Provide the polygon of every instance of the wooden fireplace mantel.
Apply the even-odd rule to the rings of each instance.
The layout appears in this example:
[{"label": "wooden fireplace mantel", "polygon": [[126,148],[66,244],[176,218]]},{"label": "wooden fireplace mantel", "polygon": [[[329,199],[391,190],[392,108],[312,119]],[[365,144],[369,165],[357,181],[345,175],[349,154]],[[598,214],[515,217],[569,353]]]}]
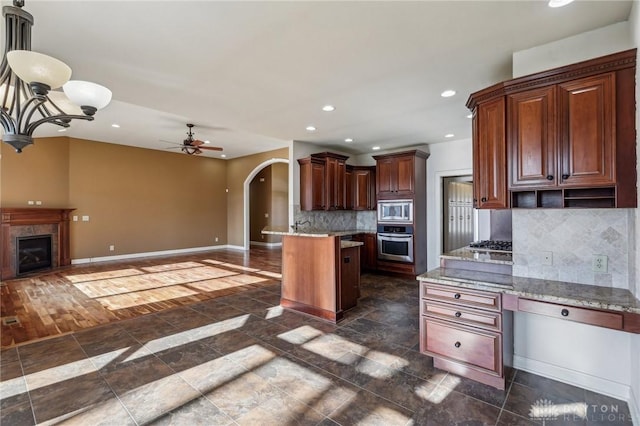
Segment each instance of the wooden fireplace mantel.
[{"label": "wooden fireplace mantel", "polygon": [[76,209],[70,208],[0,208],[0,246],[2,250],[0,257],[0,279],[4,280],[16,277],[15,262],[15,244],[12,244],[11,231],[11,227],[20,226],[51,224],[57,225],[57,248],[56,264],[59,266],[65,266],[71,264],[69,227],[70,213]]}]

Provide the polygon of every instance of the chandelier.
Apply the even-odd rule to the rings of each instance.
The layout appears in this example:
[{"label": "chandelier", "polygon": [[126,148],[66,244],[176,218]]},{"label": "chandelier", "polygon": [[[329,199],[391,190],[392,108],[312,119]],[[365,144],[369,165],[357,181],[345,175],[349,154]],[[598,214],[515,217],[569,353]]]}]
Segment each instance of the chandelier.
[{"label": "chandelier", "polygon": [[[10,145],[19,153],[27,146],[33,143],[33,131],[42,124],[49,123],[67,128],[72,119],[93,120],[96,111],[108,105],[112,95],[109,89],[94,83],[82,81],[69,81],[72,72],[69,66],[55,58],[39,53],[31,51],[31,31],[34,20],[32,15],[22,9],[25,0],[13,0],[13,6],[3,6],[3,13],[5,20],[5,46],[0,67],[0,109],[3,132],[2,140]],[[61,87],[64,91],[55,91]]]}]

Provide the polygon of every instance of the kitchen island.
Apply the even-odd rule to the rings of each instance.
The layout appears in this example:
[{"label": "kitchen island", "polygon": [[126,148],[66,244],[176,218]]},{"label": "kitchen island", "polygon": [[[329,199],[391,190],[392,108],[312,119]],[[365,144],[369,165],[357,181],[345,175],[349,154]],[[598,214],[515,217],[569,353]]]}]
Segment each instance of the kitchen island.
[{"label": "kitchen island", "polygon": [[282,236],[282,277],[281,306],[311,315],[335,323],[342,319],[345,311],[356,306],[360,291],[360,247],[362,242],[342,240],[342,237],[359,233],[363,231],[338,231],[304,230],[294,231],[283,228],[266,227],[261,233]]}]

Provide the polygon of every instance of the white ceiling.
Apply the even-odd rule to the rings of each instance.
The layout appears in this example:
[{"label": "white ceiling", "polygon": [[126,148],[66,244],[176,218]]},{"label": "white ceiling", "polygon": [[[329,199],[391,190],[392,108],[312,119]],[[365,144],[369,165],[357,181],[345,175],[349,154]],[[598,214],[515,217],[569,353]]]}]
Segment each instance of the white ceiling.
[{"label": "white ceiling", "polygon": [[[453,133],[454,139],[470,138],[471,126],[465,104],[470,93],[511,77],[511,53],[628,19],[632,1],[577,1],[561,9],[548,8],[545,1],[308,2],[116,1],[27,1],[24,9],[35,16],[32,49],[61,59],[73,68],[73,79],[96,81],[113,90],[113,102],[97,114],[95,122],[74,122],[67,135],[87,139],[165,150],[169,145],[159,140],[181,142],[185,135],[187,122],[196,123],[195,138],[209,140],[231,158],[286,146],[292,140],[312,142],[355,154],[369,152],[376,144],[384,150],[405,146],[446,141],[444,134]],[[59,136],[55,126],[41,126],[35,136]],[[454,97],[445,99],[439,94],[450,87],[458,92]],[[337,108],[329,114],[320,109],[327,103]],[[307,125],[318,127],[315,133],[305,131]],[[355,141],[349,144],[343,141],[350,136]],[[111,128],[112,123],[121,124],[119,129]],[[207,156],[220,156],[214,152],[206,152]]]}]

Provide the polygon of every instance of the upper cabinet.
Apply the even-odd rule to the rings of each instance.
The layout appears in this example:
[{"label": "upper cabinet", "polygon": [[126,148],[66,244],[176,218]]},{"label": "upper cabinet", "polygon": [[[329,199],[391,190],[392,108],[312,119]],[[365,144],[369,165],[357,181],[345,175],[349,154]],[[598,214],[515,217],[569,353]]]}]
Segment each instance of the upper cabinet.
[{"label": "upper cabinet", "polygon": [[342,210],[347,208],[347,197],[352,196],[347,191],[347,179],[346,162],[347,156],[328,152],[313,154],[309,157],[298,159],[300,167],[300,196],[301,210],[305,211],[316,210]]},{"label": "upper cabinet", "polygon": [[508,207],[508,201],[506,183],[506,149],[505,126],[505,102],[503,97],[479,104],[473,117],[474,185],[474,205],[479,208],[486,208],[499,209]]},{"label": "upper cabinet", "polygon": [[636,53],[635,49],[500,83],[471,95],[467,105],[473,112],[474,181],[475,203],[477,208],[594,207],[635,207],[637,203],[635,133],[635,69]]},{"label": "upper cabinet", "polygon": [[373,157],[376,161],[376,177],[377,199],[390,199],[413,198],[416,191],[416,179],[427,179],[424,173],[425,167],[421,166],[429,156],[423,152],[415,150],[405,152],[374,156]]},{"label": "upper cabinet", "polygon": [[347,202],[347,207],[356,210],[376,210],[376,166],[347,166],[347,180],[351,179],[351,185],[347,184],[347,191],[352,193],[351,203]]}]

